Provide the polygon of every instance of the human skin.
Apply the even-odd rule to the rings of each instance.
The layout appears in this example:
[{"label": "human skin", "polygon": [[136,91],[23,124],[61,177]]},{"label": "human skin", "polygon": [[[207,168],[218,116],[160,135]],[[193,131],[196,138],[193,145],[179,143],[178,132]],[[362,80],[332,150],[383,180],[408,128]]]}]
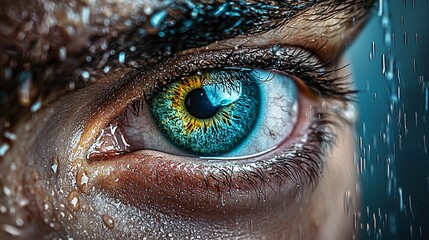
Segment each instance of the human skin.
[{"label": "human skin", "polygon": [[[2,65],[22,70],[26,62],[35,63],[29,68],[34,71],[35,86],[40,87],[55,83],[55,91],[44,91],[42,109],[30,114],[27,99],[19,98],[24,108],[9,105],[15,114],[4,114],[3,119],[10,117],[15,120],[7,130],[16,134],[16,140],[7,143],[11,146],[0,162],[0,180],[3,190],[0,194],[0,239],[15,237],[19,239],[48,239],[72,237],[78,239],[204,238],[285,239],[349,239],[356,235],[354,219],[359,206],[357,176],[353,160],[354,146],[353,117],[338,112],[353,112],[345,99],[328,96],[322,91],[317,94],[304,89],[302,94],[307,106],[331,113],[331,134],[336,136],[335,142],[323,152],[322,156],[311,169],[294,168],[298,177],[294,178],[294,172],[281,176],[278,181],[252,178],[246,181],[239,173],[247,173],[238,167],[257,160],[252,159],[212,164],[199,159],[181,158],[172,154],[147,150],[135,151],[107,161],[87,162],[87,152],[102,129],[127,107],[130,101],[153,89],[151,83],[170,72],[162,68],[165,63],[172,65],[198,58],[203,53],[219,52],[227,50],[265,48],[269,46],[291,46],[305,49],[313,53],[331,70],[339,67],[344,48],[351,42],[362,27],[371,4],[360,1],[337,2],[325,1],[303,8],[297,13],[259,31],[239,32],[232,30],[223,37],[206,39],[199,44],[185,42],[178,47],[175,38],[160,40],[161,44],[172,44],[172,51],[161,58],[157,58],[161,53],[151,50],[160,48],[154,40],[160,29],[147,27],[147,35],[138,40],[152,39],[136,51],[151,56],[137,64],[151,66],[137,70],[128,65],[113,63],[110,72],[99,74],[105,68],[95,69],[82,56],[100,57],[100,42],[112,38],[119,42],[132,40],[119,38],[148,23],[140,16],[147,16],[163,7],[159,2],[105,1],[94,3],[75,2],[71,4],[36,1],[15,1],[6,3],[1,12],[24,12],[25,8],[35,20],[32,27],[22,27],[27,17],[3,21],[0,48],[18,52],[15,66],[11,63],[12,55],[4,54]],[[70,92],[62,87],[78,76],[74,70],[92,68],[93,82],[81,84],[76,80],[77,89]],[[240,169],[228,175],[228,185],[212,179],[223,177],[215,169]],[[311,110],[302,110],[300,121],[312,123]],[[37,73],[49,72],[43,83],[38,83]],[[290,142],[299,142],[302,136],[299,131]],[[347,76],[347,70],[343,69],[334,73],[340,76]],[[311,180],[304,170],[317,172]],[[68,58],[58,57],[65,48]],[[212,180],[200,173],[203,168]],[[47,52],[43,50],[46,43],[51,47]],[[310,125],[302,124],[304,132]],[[34,93],[30,91],[30,102]],[[106,18],[110,23],[104,26]],[[309,159],[299,158],[301,162]]]}]

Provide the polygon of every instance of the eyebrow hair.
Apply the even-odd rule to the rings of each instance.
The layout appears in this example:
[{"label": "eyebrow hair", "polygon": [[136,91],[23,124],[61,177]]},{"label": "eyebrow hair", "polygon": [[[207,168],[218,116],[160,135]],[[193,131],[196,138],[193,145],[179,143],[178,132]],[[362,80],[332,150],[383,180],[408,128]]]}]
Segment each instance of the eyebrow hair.
[{"label": "eyebrow hair", "polygon": [[[309,0],[305,1],[287,0],[283,1],[279,0],[264,1],[260,0],[239,0],[212,2],[202,0],[192,1],[185,0],[174,2],[156,9],[148,16],[142,15],[141,20],[136,22],[134,26],[107,39],[103,36],[98,37],[103,41],[108,41],[109,45],[97,48],[97,38],[95,38],[92,44],[85,53],[78,64],[75,58],[72,67],[62,67],[57,69],[68,69],[64,72],[55,72],[52,68],[58,67],[51,63],[60,59],[45,59],[44,63],[28,64],[27,59],[19,59],[10,58],[16,67],[12,72],[13,76],[8,76],[12,81],[6,79],[5,74],[0,74],[0,118],[8,113],[13,112],[13,108],[20,108],[17,90],[22,83],[25,76],[30,76],[34,87],[37,91],[35,97],[48,95],[51,90],[61,85],[67,85],[70,81],[70,77],[66,78],[57,76],[70,76],[76,73],[74,68],[91,69],[95,72],[100,71],[107,65],[116,66],[123,64],[121,57],[123,55],[130,59],[139,59],[150,64],[179,51],[206,45],[213,42],[246,34],[255,35],[263,33],[275,28],[298,16],[310,7],[317,7],[320,11],[318,19],[323,20],[330,16],[334,16],[338,9],[348,9],[351,17],[356,18],[363,17],[368,8],[372,6],[373,0]],[[84,86],[88,84],[88,80],[85,76],[76,81],[77,86]],[[51,66],[52,76],[39,77]],[[11,70],[6,63],[2,68]],[[68,65],[65,61],[62,65]]]},{"label": "eyebrow hair", "polygon": [[298,16],[310,7],[316,7],[319,11],[314,21],[323,21],[335,17],[336,13],[342,12],[344,16],[343,24],[353,25],[366,14],[368,8],[372,6],[373,0],[329,0],[285,1],[277,0],[265,2],[261,0],[251,1],[235,0],[208,4],[200,0],[200,2],[178,1],[154,11],[144,24],[137,26],[130,31],[111,39],[107,49],[113,50],[115,54],[106,54],[102,57],[96,55],[93,59],[102,59],[98,61],[93,61],[85,65],[91,69],[101,68],[107,65],[113,68],[118,64],[123,66],[128,64],[121,61],[120,54],[128,59],[139,59],[140,64],[130,61],[129,67],[142,66],[157,62],[161,59],[183,50],[204,46],[214,42],[246,34],[250,36],[261,34],[285,24]]}]

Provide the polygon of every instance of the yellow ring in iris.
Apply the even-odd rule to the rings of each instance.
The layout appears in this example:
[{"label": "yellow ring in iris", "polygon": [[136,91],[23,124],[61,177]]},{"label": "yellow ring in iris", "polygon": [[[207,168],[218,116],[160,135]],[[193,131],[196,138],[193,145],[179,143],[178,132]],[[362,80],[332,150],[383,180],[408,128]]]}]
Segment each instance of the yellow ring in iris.
[{"label": "yellow ring in iris", "polygon": [[[259,114],[260,104],[260,100],[259,87],[256,82],[248,81],[245,74],[240,75],[233,71],[222,71],[223,75],[211,72],[187,77],[172,83],[168,86],[160,93],[154,96],[150,101],[150,107],[153,118],[158,127],[173,144],[182,148],[201,155],[215,155],[227,152],[232,149],[251,132]],[[238,99],[226,105],[222,105],[212,117],[208,118],[199,118],[190,113],[186,105],[186,100],[188,96],[193,90],[207,87],[218,86],[228,88],[236,85],[225,82],[225,79],[231,80],[236,79],[240,85],[240,94]]]},{"label": "yellow ring in iris", "polygon": [[207,119],[203,119],[197,118],[191,115],[187,110],[185,105],[185,101],[186,97],[191,91],[195,89],[202,88],[206,80],[210,79],[210,77],[207,73],[203,75],[196,75],[184,78],[183,80],[173,84],[172,88],[171,90],[173,94],[172,101],[172,106],[177,112],[177,116],[182,120],[183,126],[183,133],[186,134],[192,133],[196,131],[201,131],[206,132],[210,127],[218,128],[217,124],[220,120],[223,124],[230,125],[231,117],[225,109],[234,107],[234,103],[229,105],[221,108],[217,114],[212,117]]}]

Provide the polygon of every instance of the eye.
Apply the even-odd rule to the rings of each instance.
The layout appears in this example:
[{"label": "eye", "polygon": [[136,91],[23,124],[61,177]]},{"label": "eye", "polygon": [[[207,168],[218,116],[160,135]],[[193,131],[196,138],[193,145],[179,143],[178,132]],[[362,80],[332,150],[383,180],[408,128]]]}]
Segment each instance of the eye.
[{"label": "eye", "polygon": [[[116,154],[127,151],[126,147],[133,151],[147,149],[182,155],[237,157],[242,157],[259,154],[275,147],[291,133],[295,125],[298,113],[297,90],[293,80],[281,73],[262,70],[218,70],[209,71],[186,77],[172,83],[156,94],[150,99],[148,104],[142,106],[150,109],[143,109],[144,114],[137,114],[129,109],[115,121],[115,126],[108,127],[116,133],[116,139],[121,139],[116,146]],[[112,134],[104,130],[97,144],[103,148],[94,148],[91,156],[106,154],[114,150],[113,146],[109,146]]]},{"label": "eye", "polygon": [[[196,53],[196,55],[177,55],[147,69],[136,71],[118,80],[115,88],[106,92],[104,99],[109,99],[92,118],[84,133],[85,138],[81,141],[87,152],[87,172],[98,186],[111,193],[116,198],[139,207],[156,206],[163,210],[186,211],[210,211],[228,208],[235,209],[252,209],[261,198],[272,197],[283,203],[282,193],[287,194],[289,199],[299,189],[305,189],[310,183],[315,184],[323,166],[324,149],[333,143],[332,119],[336,119],[342,105],[331,108],[333,102],[347,103],[353,92],[335,73],[334,69],[322,64],[313,54],[301,49],[275,46],[255,49],[251,48]],[[219,198],[226,202],[219,205]]]}]

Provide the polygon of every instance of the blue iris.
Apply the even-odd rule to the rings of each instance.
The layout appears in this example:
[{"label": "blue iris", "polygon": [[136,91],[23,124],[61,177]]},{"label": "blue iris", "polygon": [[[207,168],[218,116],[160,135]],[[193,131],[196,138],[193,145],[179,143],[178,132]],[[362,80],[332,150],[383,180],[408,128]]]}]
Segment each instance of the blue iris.
[{"label": "blue iris", "polygon": [[249,135],[257,121],[260,109],[260,91],[258,82],[249,73],[238,71],[215,71],[187,77],[171,84],[163,91],[153,97],[150,102],[151,113],[156,124],[163,134],[175,145],[194,154],[212,156],[229,152],[235,148]]}]

